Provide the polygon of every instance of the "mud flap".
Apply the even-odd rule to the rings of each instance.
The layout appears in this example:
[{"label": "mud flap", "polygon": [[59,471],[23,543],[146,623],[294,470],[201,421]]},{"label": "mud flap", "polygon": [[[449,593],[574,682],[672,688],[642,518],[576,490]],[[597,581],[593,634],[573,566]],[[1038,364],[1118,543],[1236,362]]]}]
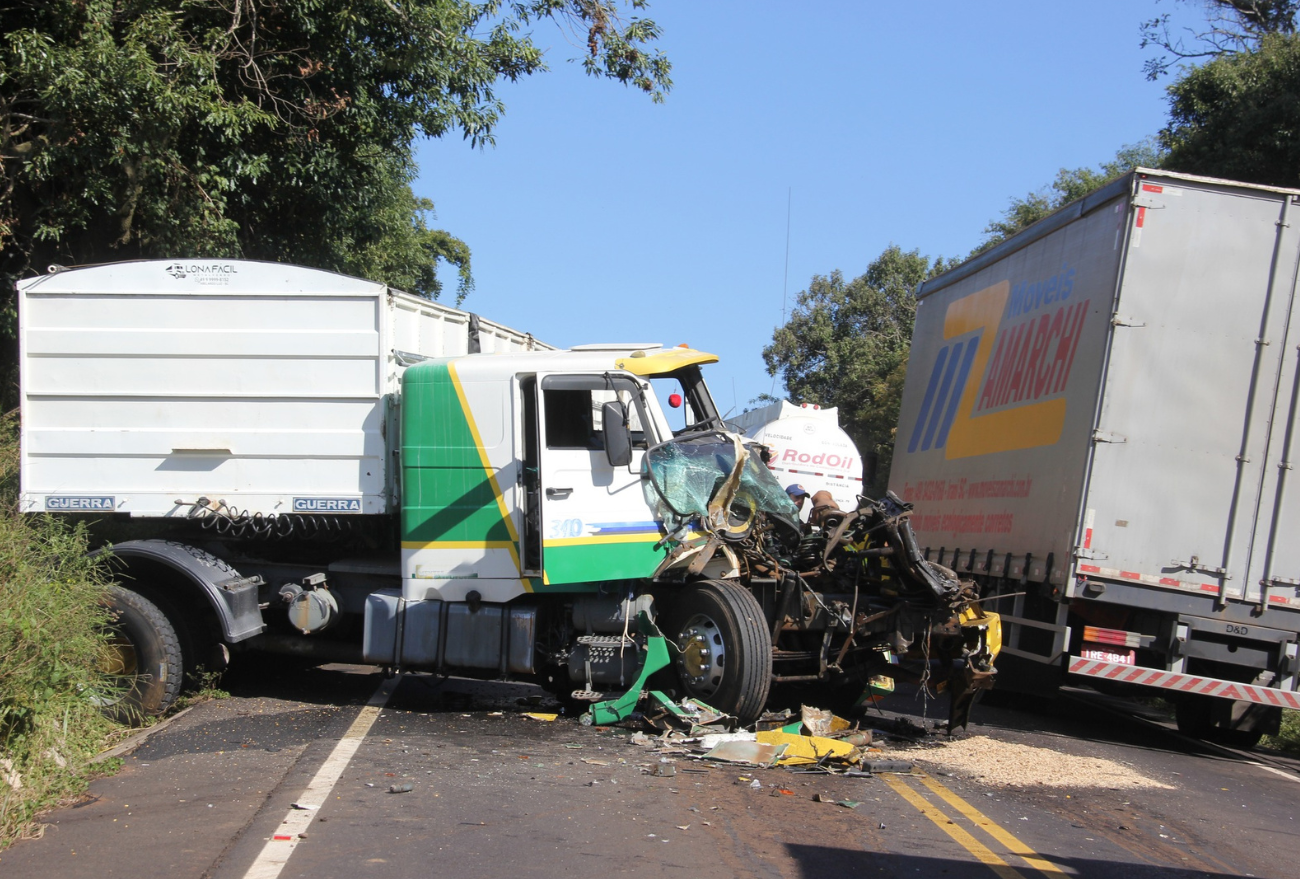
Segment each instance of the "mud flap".
[{"label": "mud flap", "polygon": [[995,671],[978,671],[967,664],[958,669],[954,669],[949,678],[947,687],[950,701],[950,713],[947,730],[950,734],[957,727],[965,728],[968,722],[970,710],[976,694],[979,690],[990,689],[994,686]]}]

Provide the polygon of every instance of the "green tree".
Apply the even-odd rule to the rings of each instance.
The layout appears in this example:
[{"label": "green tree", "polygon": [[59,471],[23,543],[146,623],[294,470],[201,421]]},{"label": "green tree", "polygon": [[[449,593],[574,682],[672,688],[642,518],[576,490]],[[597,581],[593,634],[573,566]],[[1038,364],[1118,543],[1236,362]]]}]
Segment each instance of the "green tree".
[{"label": "green tree", "polygon": [[469,287],[469,254],[463,243],[427,225],[433,205],[411,194],[413,139],[459,132],[474,145],[489,144],[503,108],[494,86],[545,70],[544,55],[528,29],[543,21],[560,24],[576,37],[588,73],[628,84],[659,100],[670,85],[668,59],[645,48],[660,36],[654,22],[621,14],[642,9],[648,0],[144,0],[12,0],[0,10],[0,272],[11,278],[49,263],[77,263],[150,256],[234,256],[286,260],[373,277],[428,295],[439,293],[434,261],[447,260],[461,269],[462,295]]},{"label": "green tree", "polygon": [[762,352],[770,375],[780,374],[791,401],[839,407],[841,425],[853,439],[864,457],[876,456],[876,479],[866,490],[879,495],[887,484],[916,307],[915,287],[926,279],[947,270],[952,264],[891,245],[870,263],[865,273],[847,283],[838,269],[827,276],[814,276],[807,290],[800,292],[789,320],[774,331],[773,340]]},{"label": "green tree", "polygon": [[1165,166],[1173,170],[1270,185],[1300,187],[1300,35],[1273,34],[1264,38],[1257,50],[1225,55],[1190,71],[1169,87],[1171,105],[1169,123],[1159,136],[1169,152]]},{"label": "green tree", "polygon": [[971,256],[975,256],[1044,218],[1063,206],[1100,188],[1111,180],[1137,167],[1161,167],[1165,160],[1163,146],[1152,137],[1134,144],[1125,146],[1118,151],[1114,159],[1100,164],[1096,169],[1084,167],[1072,169],[1061,168],[1053,182],[1047,186],[1019,198],[1013,198],[1001,218],[990,222],[984,229],[985,239],[972,251]]},{"label": "green tree", "polygon": [[1267,34],[1295,34],[1297,15],[1300,11],[1300,0],[1198,0],[1198,5],[1203,7],[1206,19],[1200,28],[1184,28],[1180,34],[1170,29],[1170,15],[1163,14],[1141,24],[1142,48],[1153,46],[1164,53],[1148,59],[1144,66],[1148,79],[1154,80],[1168,73],[1173,64],[1179,61],[1201,61],[1258,49]]}]

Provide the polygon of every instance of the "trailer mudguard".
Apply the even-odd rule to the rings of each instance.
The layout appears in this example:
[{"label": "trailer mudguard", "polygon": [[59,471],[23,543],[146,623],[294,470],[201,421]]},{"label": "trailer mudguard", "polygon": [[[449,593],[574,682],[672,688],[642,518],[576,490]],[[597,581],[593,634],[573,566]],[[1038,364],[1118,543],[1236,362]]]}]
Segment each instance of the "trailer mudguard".
[{"label": "trailer mudguard", "polygon": [[166,567],[204,594],[217,617],[225,640],[230,644],[254,637],[263,631],[264,625],[258,604],[258,587],[262,582],[259,576],[245,577],[223,560],[207,552],[181,543],[157,539],[127,541],[112,547],[111,556],[129,567],[133,559],[149,560]]}]

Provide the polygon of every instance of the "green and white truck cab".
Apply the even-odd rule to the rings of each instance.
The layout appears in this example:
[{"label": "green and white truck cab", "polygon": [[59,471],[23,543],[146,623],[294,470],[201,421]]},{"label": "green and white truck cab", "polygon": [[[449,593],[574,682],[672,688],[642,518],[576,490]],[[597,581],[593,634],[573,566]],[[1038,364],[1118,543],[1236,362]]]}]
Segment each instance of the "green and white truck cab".
[{"label": "green and white truck cab", "polygon": [[[504,602],[529,593],[597,592],[608,581],[650,578],[662,560],[661,526],[643,497],[641,467],[646,449],[674,438],[650,378],[678,383],[694,420],[712,425],[718,416],[700,373],[700,365],[717,361],[715,356],[687,348],[593,346],[567,351],[443,359],[413,365],[403,375],[401,401],[401,522],[403,595],[408,601],[429,598],[462,601],[473,591],[486,601]],[[622,460],[611,454],[609,426],[622,435]],[[616,411],[619,423],[607,426],[605,416]]]}]

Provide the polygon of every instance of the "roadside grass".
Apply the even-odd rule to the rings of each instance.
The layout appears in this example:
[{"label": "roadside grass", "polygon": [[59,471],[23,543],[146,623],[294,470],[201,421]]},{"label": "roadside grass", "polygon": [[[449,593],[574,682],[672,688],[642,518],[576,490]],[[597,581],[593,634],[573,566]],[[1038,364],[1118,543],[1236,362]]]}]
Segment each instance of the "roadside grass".
[{"label": "roadside grass", "polygon": [[[1283,710],[1280,730],[1277,735],[1265,735],[1260,742],[1260,746],[1293,754],[1300,755],[1300,711],[1290,710]],[[1163,716],[1166,721],[1173,721],[1175,714],[1175,707],[1173,703],[1159,697],[1145,697],[1138,699],[1139,704],[1147,708],[1151,713]]]},{"label": "roadside grass", "polygon": [[1263,746],[1294,754],[1300,754],[1300,711],[1290,710],[1284,710],[1280,732],[1275,736],[1265,736],[1261,742]]},{"label": "roadside grass", "polygon": [[230,693],[220,687],[223,676],[223,672],[213,672],[200,667],[197,673],[191,676],[187,681],[186,687],[168,714],[169,716],[180,710],[205,702],[230,698]]},{"label": "roadside grass", "polygon": [[39,832],[38,814],[82,792],[89,778],[105,768],[89,764],[115,726],[98,711],[94,694],[107,692],[112,685],[106,675],[108,643],[104,627],[109,617],[100,602],[106,583],[86,556],[87,540],[85,525],[71,526],[53,516],[18,514],[18,459],[17,414],[12,412],[0,418],[0,849]]}]

